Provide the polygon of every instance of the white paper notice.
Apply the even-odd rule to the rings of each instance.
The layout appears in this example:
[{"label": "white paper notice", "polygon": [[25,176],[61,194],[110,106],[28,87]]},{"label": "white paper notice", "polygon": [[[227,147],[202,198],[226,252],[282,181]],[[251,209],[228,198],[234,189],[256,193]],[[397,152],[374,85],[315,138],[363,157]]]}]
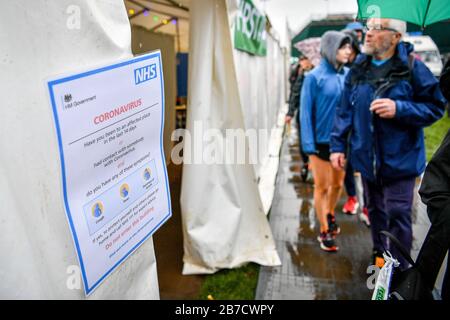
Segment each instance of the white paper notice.
[{"label": "white paper notice", "polygon": [[88,295],[116,268],[162,225],[171,215],[170,197],[163,149],[164,97],[161,55],[159,51],[93,70],[50,80],[48,86],[60,151],[64,204],[82,272],[85,291]]}]

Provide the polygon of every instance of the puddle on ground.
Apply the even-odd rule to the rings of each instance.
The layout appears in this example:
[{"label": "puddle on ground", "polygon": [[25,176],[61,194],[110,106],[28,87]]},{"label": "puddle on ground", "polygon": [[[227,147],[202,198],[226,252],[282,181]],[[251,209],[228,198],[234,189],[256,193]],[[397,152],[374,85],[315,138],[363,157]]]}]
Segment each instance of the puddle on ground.
[{"label": "puddle on ground", "polygon": [[289,252],[292,263],[295,269],[294,273],[296,277],[309,278],[314,280],[312,284],[299,287],[298,290],[307,291],[314,295],[314,299],[322,300],[327,299],[349,299],[369,297],[371,293],[366,284],[369,275],[365,273],[367,261],[359,259],[353,260],[341,252],[333,253],[328,253],[321,250],[316,239],[312,239],[308,237],[308,241],[301,241],[295,244],[287,243],[287,251]]},{"label": "puddle on ground", "polygon": [[[281,157],[280,170],[284,173],[289,172],[278,186],[282,191],[280,201],[284,195],[294,189],[299,202],[293,201],[286,201],[282,207],[283,212],[287,211],[298,214],[298,224],[296,228],[291,224],[296,220],[291,219],[277,220],[277,230],[281,236],[278,240],[283,242],[282,248],[283,266],[279,268],[271,268],[272,272],[277,275],[273,288],[279,288],[270,294],[279,297],[296,297],[293,299],[315,299],[319,300],[332,299],[370,299],[372,293],[367,287],[366,283],[369,276],[366,272],[370,260],[371,248],[370,231],[360,223],[357,216],[347,216],[341,213],[342,206],[345,201],[345,195],[341,198],[337,206],[337,221],[341,228],[341,233],[337,238],[337,243],[341,250],[335,253],[327,253],[322,250],[317,240],[319,229],[313,203],[314,186],[310,173],[307,182],[303,182],[300,176],[302,164],[298,145],[285,147]],[[287,272],[283,276],[279,276],[278,272]],[[298,234],[293,234],[295,229]]]}]

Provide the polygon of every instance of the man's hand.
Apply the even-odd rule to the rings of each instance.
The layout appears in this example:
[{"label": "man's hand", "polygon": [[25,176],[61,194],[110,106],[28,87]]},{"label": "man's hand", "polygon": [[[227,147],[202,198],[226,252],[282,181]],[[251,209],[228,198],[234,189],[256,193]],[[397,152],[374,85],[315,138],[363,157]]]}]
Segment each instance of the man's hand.
[{"label": "man's hand", "polygon": [[376,99],[371,103],[370,110],[382,118],[390,119],[395,117],[396,111],[396,102],[390,99]]},{"label": "man's hand", "polygon": [[330,158],[331,163],[333,168],[337,170],[344,170],[345,166],[345,161],[346,161],[344,153],[331,153]]},{"label": "man's hand", "polygon": [[286,115],[285,119],[285,123],[288,124],[290,124],[292,119],[292,117],[287,115]]}]

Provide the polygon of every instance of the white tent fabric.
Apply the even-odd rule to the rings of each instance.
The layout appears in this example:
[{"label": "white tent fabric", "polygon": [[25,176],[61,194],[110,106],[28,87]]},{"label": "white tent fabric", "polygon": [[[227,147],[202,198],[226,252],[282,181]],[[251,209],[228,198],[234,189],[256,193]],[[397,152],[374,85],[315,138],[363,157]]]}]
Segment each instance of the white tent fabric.
[{"label": "white tent fabric", "polygon": [[253,159],[255,173],[259,181],[259,188],[264,210],[267,215],[272,202],[279,159],[279,151],[281,146],[284,123],[284,116],[288,110],[285,104],[285,86],[284,57],[278,43],[269,35],[267,39],[267,56],[263,57],[252,56],[242,51],[234,50],[234,58],[239,86],[239,90],[246,130],[255,130],[266,133],[258,136],[259,140],[257,145],[250,145],[250,148],[258,148],[250,153],[259,155],[257,160]]},{"label": "white tent fabric", "polygon": [[[66,0],[56,1],[34,0],[16,0],[3,3],[0,12],[0,96],[4,98],[1,105],[0,130],[0,244],[0,299],[10,298],[51,299],[84,299],[83,289],[76,286],[78,273],[74,267],[78,265],[76,254],[63,206],[59,155],[51,108],[47,96],[46,79],[51,76],[114,61],[131,56],[129,23],[123,0]],[[94,299],[159,299],[159,293],[153,242],[149,239],[113,273],[105,281],[89,298]]]},{"label": "white tent fabric", "polygon": [[[240,97],[246,130],[255,130],[266,133],[258,136],[259,140],[257,145],[249,146],[258,150],[251,150],[251,154],[258,154],[258,159],[253,159],[255,173],[259,181],[259,190],[265,214],[269,212],[275,189],[275,182],[279,161],[279,152],[282,142],[282,137],[284,125],[284,116],[287,112],[286,99],[286,57],[278,41],[269,33],[267,37],[267,55],[263,57],[255,56],[239,50],[234,50],[234,59]],[[236,0],[228,0],[228,8],[230,28],[234,30],[236,16],[238,9]]]},{"label": "white tent fabric", "polygon": [[[213,273],[222,268],[234,268],[251,261],[264,265],[276,266],[280,264],[274,241],[263,207],[254,170],[251,164],[185,164],[183,170],[182,192],[181,199],[184,239],[184,263],[183,274]],[[218,137],[213,142],[219,151],[225,139],[224,135],[225,129],[246,129],[245,118],[238,85],[242,85],[236,77],[228,14],[225,0],[198,0],[191,3],[190,47],[191,51],[189,65],[200,67],[190,69],[189,80],[189,94],[187,122],[187,129],[193,136],[195,123],[202,122],[204,129],[218,129]],[[270,110],[267,103],[257,113],[271,112],[276,117],[276,110]],[[257,75],[263,79],[267,74]],[[247,72],[255,72],[247,68]],[[269,122],[275,120],[265,119]]]}]

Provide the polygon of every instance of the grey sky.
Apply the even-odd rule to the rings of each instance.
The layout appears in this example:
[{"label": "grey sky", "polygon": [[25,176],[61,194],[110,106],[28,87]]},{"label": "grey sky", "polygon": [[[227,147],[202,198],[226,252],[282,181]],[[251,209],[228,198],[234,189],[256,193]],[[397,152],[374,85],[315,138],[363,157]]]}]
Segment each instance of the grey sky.
[{"label": "grey sky", "polygon": [[346,13],[352,13],[356,15],[357,11],[357,0],[260,0],[261,7],[265,8],[275,28],[278,30],[285,28],[285,17],[287,18],[290,26],[293,31],[297,31],[309,21],[313,17],[324,16],[328,12],[329,14]]}]

